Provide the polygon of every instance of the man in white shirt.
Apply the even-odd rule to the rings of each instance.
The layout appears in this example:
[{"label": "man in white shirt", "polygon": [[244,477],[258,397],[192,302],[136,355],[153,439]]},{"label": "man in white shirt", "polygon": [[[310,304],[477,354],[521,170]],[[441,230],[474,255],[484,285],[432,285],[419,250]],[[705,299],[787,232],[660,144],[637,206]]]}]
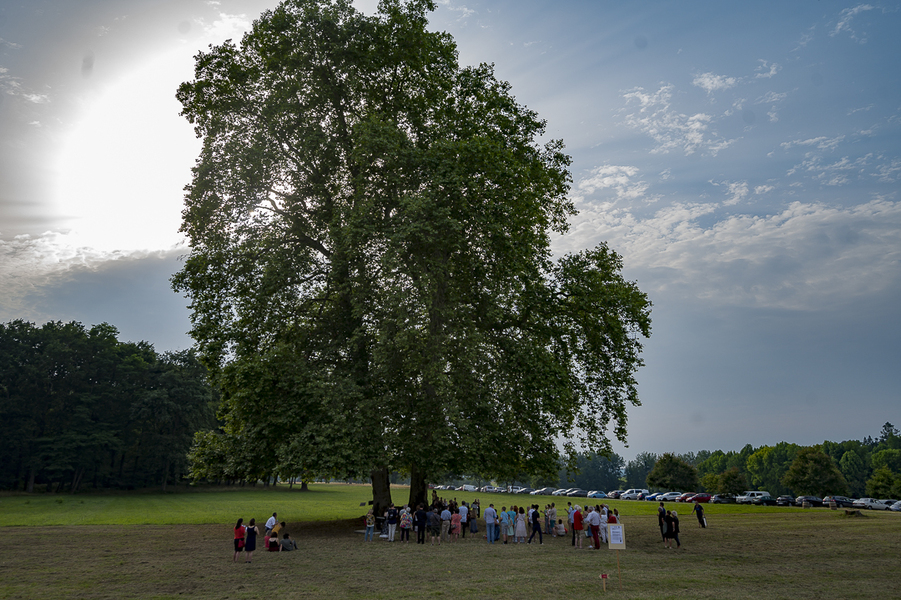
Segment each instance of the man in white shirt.
[{"label": "man in white shirt", "polygon": [[265,533],[268,535],[278,522],[277,519],[277,513],[274,512],[270,518],[267,521],[265,525]]},{"label": "man in white shirt", "polygon": [[600,549],[599,531],[600,527],[600,519],[599,514],[595,511],[593,507],[589,506],[588,511],[587,522],[590,527],[593,540],[593,545],[589,548]]},{"label": "man in white shirt", "polygon": [[497,513],[492,504],[489,504],[489,507],[485,511],[484,517],[486,524],[488,542],[493,544],[495,536],[495,530],[497,518]]},{"label": "man in white shirt", "polygon": [[465,538],[465,534],[467,529],[468,519],[468,515],[469,509],[464,500],[458,510],[461,517],[461,527],[462,537]]},{"label": "man in white shirt", "polygon": [[449,535],[449,529],[452,516],[451,513],[447,507],[444,507],[440,515],[441,517],[441,541],[450,542]]}]

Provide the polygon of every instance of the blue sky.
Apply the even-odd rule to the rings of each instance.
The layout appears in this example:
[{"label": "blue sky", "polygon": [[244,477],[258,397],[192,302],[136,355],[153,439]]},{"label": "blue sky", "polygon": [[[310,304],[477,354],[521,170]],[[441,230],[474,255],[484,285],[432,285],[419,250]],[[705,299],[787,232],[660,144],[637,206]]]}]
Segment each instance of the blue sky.
[{"label": "blue sky", "polygon": [[[630,410],[629,445],[619,453],[711,450],[788,441],[803,444],[876,435],[884,422],[901,423],[901,320],[898,309],[901,291],[901,5],[842,2],[793,3],[504,1],[462,2],[447,0],[432,14],[432,26],[456,37],[462,63],[491,62],[519,100],[547,120],[548,138],[563,138],[573,159],[572,196],[579,210],[568,235],[554,240],[555,252],[575,251],[606,241],[624,257],[627,275],[654,301],[653,330],[639,377],[643,406]],[[0,319],[109,321],[128,339],[147,339],[161,351],[189,346],[187,302],[170,292],[167,281],[185,250],[177,233],[183,187],[199,148],[189,125],[179,118],[174,88],[192,75],[193,55],[210,43],[236,38],[269,3],[247,0],[198,1],[100,0],[76,3],[49,1],[0,3]],[[374,1],[357,4],[369,13]]]}]

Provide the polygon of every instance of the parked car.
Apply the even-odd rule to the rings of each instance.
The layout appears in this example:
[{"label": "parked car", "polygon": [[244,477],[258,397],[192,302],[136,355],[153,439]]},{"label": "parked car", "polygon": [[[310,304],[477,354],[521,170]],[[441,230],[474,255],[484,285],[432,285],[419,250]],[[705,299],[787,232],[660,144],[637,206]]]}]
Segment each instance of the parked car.
[{"label": "parked car", "polygon": [[823,506],[823,499],[815,496],[798,496],[794,502],[796,506],[803,506],[805,501],[811,506]]},{"label": "parked car", "polygon": [[530,492],[531,495],[550,495],[557,488],[545,487]]},{"label": "parked car", "polygon": [[678,502],[690,502],[691,500],[696,494],[695,492],[685,492],[687,493],[683,493],[680,497],[675,500]]},{"label": "parked car", "polygon": [[697,503],[709,503],[712,498],[711,494],[707,493],[698,493],[693,496],[690,500],[690,502]]},{"label": "parked car", "polygon": [[666,492],[668,493],[661,494],[657,496],[657,501],[675,501],[678,497],[682,495],[683,492]]},{"label": "parked car", "polygon": [[619,499],[621,495],[624,492],[621,490],[613,490],[615,491],[608,492],[607,497],[611,499]]},{"label": "parked car", "polygon": [[776,499],[772,497],[768,494],[764,495],[755,495],[750,499],[750,504],[764,506],[762,505],[776,506]]},{"label": "parked car", "polygon": [[563,488],[555,490],[552,494],[554,496],[561,496],[572,490],[574,488]]},{"label": "parked car", "polygon": [[711,497],[710,503],[715,504],[719,504],[734,503],[735,501],[733,496],[729,494],[716,494]]},{"label": "parked car", "polygon": [[589,491],[588,495],[586,496],[589,498],[606,498],[607,496],[604,491],[597,490],[599,491]]},{"label": "parked car", "polygon": [[635,488],[624,491],[620,496],[619,500],[637,500],[640,494],[647,494],[650,492],[646,489],[640,489]]},{"label": "parked car", "polygon": [[828,506],[832,503],[835,503],[837,507],[842,508],[847,508],[853,506],[853,501],[849,498],[842,496],[827,496],[822,499],[824,506]]},{"label": "parked car", "polygon": [[860,499],[853,502],[853,507],[858,508],[874,510],[887,510],[889,507],[881,503],[877,500],[869,497],[865,497]]},{"label": "parked car", "polygon": [[736,503],[741,504],[748,504],[752,503],[755,498],[759,498],[765,496],[770,496],[770,493],[767,491],[746,491],[735,499]]},{"label": "parked car", "polygon": [[899,512],[901,512],[901,501],[894,503],[890,508],[889,506],[889,510]]},{"label": "parked car", "polygon": [[794,506],[795,502],[795,498],[789,495],[782,495],[776,498],[776,506]]},{"label": "parked car", "polygon": [[587,497],[588,493],[586,490],[580,489],[575,489],[566,494],[567,497]]},{"label": "parked car", "polygon": [[522,488],[517,492],[515,493],[520,494],[531,494],[531,492],[535,491],[533,488],[526,487]]},{"label": "parked car", "polygon": [[644,496],[644,500],[649,501],[653,501],[661,494],[658,492],[656,493],[652,493],[645,495]]},{"label": "parked car", "polygon": [[880,499],[879,502],[891,508],[891,506],[897,502],[899,501],[895,499]]}]

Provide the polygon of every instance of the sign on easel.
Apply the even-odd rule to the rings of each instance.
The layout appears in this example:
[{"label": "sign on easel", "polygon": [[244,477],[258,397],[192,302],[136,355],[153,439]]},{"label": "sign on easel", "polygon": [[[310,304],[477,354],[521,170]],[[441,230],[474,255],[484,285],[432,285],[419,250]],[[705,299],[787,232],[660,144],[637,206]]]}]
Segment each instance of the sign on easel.
[{"label": "sign on easel", "polygon": [[607,524],[607,529],[608,549],[625,549],[624,527],[622,524],[616,523],[616,524]]}]

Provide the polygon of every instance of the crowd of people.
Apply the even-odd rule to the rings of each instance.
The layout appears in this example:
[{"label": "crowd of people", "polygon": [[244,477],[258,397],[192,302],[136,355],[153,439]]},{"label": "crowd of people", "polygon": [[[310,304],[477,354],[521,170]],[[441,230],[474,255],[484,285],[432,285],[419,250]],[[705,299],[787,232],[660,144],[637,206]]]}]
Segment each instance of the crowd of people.
[{"label": "crowd of people", "polygon": [[[481,518],[486,526],[484,538],[489,543],[531,544],[537,536],[537,544],[542,545],[545,534],[560,539],[571,535],[571,545],[577,549],[600,549],[602,544],[607,544],[607,524],[621,523],[618,510],[609,508],[606,504],[582,507],[569,502],[559,514],[555,502],[545,505],[543,511],[537,503],[527,506],[501,506],[499,512],[491,502],[483,512],[479,500],[475,499],[470,503],[441,498],[433,491],[431,504],[422,503],[414,509],[407,505],[400,508],[391,503],[379,519],[371,508],[364,517],[364,542],[374,541],[376,526],[382,521],[382,529],[379,536],[391,542],[409,543],[414,533],[416,543],[436,545],[452,543],[466,537],[467,530],[471,536],[479,533],[478,522]],[[234,526],[234,563],[244,554],[246,563],[251,563],[260,531],[253,518],[246,524],[241,517]],[[273,513],[264,526],[263,549],[272,552],[297,550],[297,544],[285,530],[285,521],[278,521],[277,513]],[[681,548],[679,518],[676,510],[667,510],[662,501],[658,508],[658,522],[665,549]],[[694,508],[700,527],[707,527],[702,508],[696,504]]]},{"label": "crowd of people", "polygon": [[[242,552],[245,556],[245,563],[251,563],[253,554],[256,550],[257,538],[260,532],[254,518],[250,519],[249,523],[245,526],[243,518],[238,518],[234,528],[234,551],[233,562],[238,562]],[[264,526],[263,543],[263,549],[270,552],[291,551],[297,549],[297,545],[285,528],[285,521],[279,522],[275,511]]]}]

